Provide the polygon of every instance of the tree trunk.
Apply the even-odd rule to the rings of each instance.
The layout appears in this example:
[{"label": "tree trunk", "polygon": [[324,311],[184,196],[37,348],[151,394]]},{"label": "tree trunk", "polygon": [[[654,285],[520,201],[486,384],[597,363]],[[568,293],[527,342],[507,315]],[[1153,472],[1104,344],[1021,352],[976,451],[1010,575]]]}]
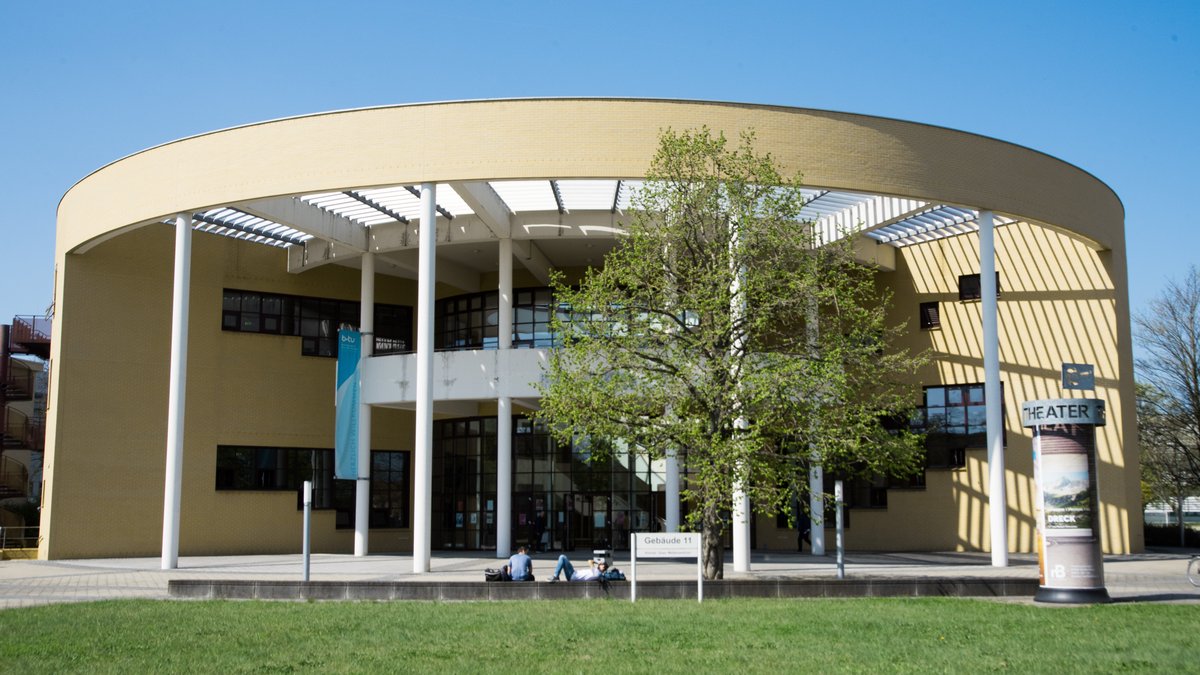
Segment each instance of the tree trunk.
[{"label": "tree trunk", "polygon": [[724,548],[723,543],[723,537],[724,523],[718,510],[714,507],[705,507],[702,521],[703,535],[702,545],[703,559],[703,575],[705,580],[723,579]]},{"label": "tree trunk", "polygon": [[1177,508],[1176,510],[1178,519],[1179,541],[1179,547],[1186,547],[1186,526],[1184,518],[1184,509],[1185,497],[1181,495],[1177,497]]}]

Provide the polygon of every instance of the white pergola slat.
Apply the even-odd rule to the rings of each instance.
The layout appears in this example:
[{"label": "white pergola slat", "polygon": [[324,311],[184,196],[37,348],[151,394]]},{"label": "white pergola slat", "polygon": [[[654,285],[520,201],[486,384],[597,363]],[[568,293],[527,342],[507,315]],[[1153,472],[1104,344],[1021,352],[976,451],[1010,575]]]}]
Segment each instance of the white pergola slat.
[{"label": "white pergola slat", "polygon": [[[444,184],[437,185],[438,209],[445,217],[486,224],[492,237],[505,237],[510,223],[520,222],[525,215],[543,214],[583,221],[626,213],[644,181],[637,179],[564,179],[560,180],[517,180]],[[807,202],[801,212],[802,220],[814,222],[824,241],[857,234],[897,248],[978,231],[976,210],[906,198],[846,191],[802,188]],[[419,219],[420,201],[409,185],[396,185],[298,196],[292,199],[300,209],[307,207],[362,228],[397,227]],[[321,219],[311,215],[282,216],[276,221],[266,217],[276,215],[246,205],[244,211],[237,207],[222,207],[204,212],[194,223],[198,230],[284,248],[314,239],[344,244],[334,232],[322,233],[310,224]],[[1012,219],[996,215],[996,225],[1012,223]]]}]

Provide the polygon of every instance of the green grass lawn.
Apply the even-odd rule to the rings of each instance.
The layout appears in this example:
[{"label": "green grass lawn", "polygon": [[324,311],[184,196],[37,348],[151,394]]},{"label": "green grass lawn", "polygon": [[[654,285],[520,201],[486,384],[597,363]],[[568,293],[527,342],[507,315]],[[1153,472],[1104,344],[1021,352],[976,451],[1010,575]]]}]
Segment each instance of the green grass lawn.
[{"label": "green grass lawn", "polygon": [[110,601],[0,611],[0,670],[8,672],[279,672],[302,671],[357,672],[647,672],[1010,671],[1105,672],[1128,670],[1200,673],[1200,607],[1195,605],[1123,604],[1086,607],[1060,607],[949,599],[860,599],[852,600],[713,600],[700,604],[689,601],[559,601],[484,603],[308,603],[233,601]]}]

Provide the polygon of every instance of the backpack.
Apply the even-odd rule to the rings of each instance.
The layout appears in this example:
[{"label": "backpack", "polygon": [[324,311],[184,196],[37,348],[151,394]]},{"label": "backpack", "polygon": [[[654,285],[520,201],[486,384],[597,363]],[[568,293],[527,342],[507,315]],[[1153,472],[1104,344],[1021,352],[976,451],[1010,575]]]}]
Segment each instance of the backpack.
[{"label": "backpack", "polygon": [[492,568],[487,568],[484,570],[485,582],[497,582],[502,580],[503,576],[500,570]]},{"label": "backpack", "polygon": [[601,574],[601,579],[605,581],[625,581],[626,579],[625,575],[617,568],[610,568]]}]

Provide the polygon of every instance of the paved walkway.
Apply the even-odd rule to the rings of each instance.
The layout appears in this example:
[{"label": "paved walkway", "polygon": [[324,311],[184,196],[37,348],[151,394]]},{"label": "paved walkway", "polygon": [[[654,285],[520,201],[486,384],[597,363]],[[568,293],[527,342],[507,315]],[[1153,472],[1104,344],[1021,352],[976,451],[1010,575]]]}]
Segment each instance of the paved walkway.
[{"label": "paved walkway", "polygon": [[[0,560],[0,608],[121,598],[168,599],[167,586],[170,579],[299,580],[303,575],[301,555],[260,555],[256,556],[182,557],[176,570],[161,570],[159,558],[102,559],[58,561]],[[310,579],[314,581],[481,581],[483,568],[500,566],[496,558],[484,554],[435,553],[429,574],[413,575],[411,555],[372,555],[361,558],[340,554],[316,554],[311,557]],[[1036,556],[1028,554],[1012,554],[1009,568],[991,568],[989,553],[854,553],[846,556],[847,577],[891,577],[908,578],[925,576],[1037,578]],[[1108,593],[1117,601],[1177,602],[1200,603],[1200,589],[1190,585],[1184,572],[1188,555],[1174,552],[1105,557],[1105,574]],[[752,556],[752,571],[748,573],[733,573],[731,559],[726,560],[726,578],[835,578],[836,562],[832,556],[816,557],[807,554],[759,553]],[[695,579],[695,565],[673,562],[641,561],[638,566],[638,579]],[[534,571],[541,579],[549,576],[556,558],[552,553],[535,555]],[[618,552],[613,563],[629,574],[628,552]]]}]

